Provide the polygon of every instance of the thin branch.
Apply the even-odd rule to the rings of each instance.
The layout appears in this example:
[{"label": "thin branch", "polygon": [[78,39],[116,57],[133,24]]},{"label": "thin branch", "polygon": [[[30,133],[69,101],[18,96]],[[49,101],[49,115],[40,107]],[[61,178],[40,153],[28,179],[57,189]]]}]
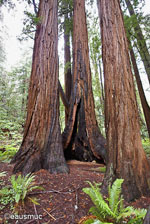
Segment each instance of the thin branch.
[{"label": "thin branch", "polygon": [[60,82],[60,80],[58,86],[59,84],[58,88],[59,86],[59,93],[61,98],[66,110],[66,113],[69,114],[69,104],[64,92]]},{"label": "thin branch", "polygon": [[43,208],[43,209],[52,219],[56,221],[56,220],[47,210]]},{"label": "thin branch", "polygon": [[27,195],[43,194],[50,193],[54,193],[65,194],[72,193],[76,190],[69,190],[68,192],[64,192],[55,190],[51,190],[47,191],[35,192],[31,192]]},{"label": "thin branch", "polygon": [[[35,214],[38,218],[37,208],[36,210],[36,206],[33,202]],[[37,218],[37,223],[40,224],[39,220]]]},{"label": "thin branch", "polygon": [[37,16],[38,11],[36,5],[35,0],[32,0],[33,5],[34,7],[34,11]]}]

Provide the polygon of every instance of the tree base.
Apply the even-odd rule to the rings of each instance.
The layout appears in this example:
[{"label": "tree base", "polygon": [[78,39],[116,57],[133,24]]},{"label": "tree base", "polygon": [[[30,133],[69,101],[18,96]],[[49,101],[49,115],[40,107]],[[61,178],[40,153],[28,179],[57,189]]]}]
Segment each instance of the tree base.
[{"label": "tree base", "polygon": [[50,173],[54,174],[65,173],[69,173],[69,168],[64,158],[60,156],[60,158],[55,159],[55,162],[53,157],[53,161],[48,161],[48,157],[45,158],[47,159],[42,159],[42,156],[39,154],[41,153],[33,153],[35,154],[29,157],[26,156],[26,159],[22,158],[21,156],[17,156],[17,163],[15,160],[15,159],[10,162],[13,163],[16,162],[15,166],[14,165],[13,173],[17,173],[20,172],[24,175],[27,175],[25,174],[36,172],[41,169],[45,169],[49,171]]}]

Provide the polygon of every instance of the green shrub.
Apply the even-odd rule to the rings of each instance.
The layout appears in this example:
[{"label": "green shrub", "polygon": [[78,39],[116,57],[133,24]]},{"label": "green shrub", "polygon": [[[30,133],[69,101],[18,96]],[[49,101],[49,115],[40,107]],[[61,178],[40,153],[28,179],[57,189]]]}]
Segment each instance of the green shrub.
[{"label": "green shrub", "polygon": [[108,193],[108,197],[105,201],[104,199],[101,193],[100,194],[99,184],[95,183],[93,184],[90,182],[88,182],[90,186],[90,188],[83,188],[83,191],[90,196],[91,199],[94,204],[94,206],[90,208],[89,212],[93,215],[97,217],[97,219],[90,220],[86,220],[84,224],[88,224],[90,223],[94,224],[109,223],[119,224],[123,223],[134,224],[142,224],[142,222],[144,218],[147,211],[144,209],[134,209],[133,207],[129,206],[125,208],[124,205],[123,200],[124,202],[123,197],[121,194],[121,186],[123,182],[123,179],[116,179],[111,188],[109,185]]},{"label": "green shrub", "polygon": [[7,145],[3,146],[5,150],[4,152],[2,151],[0,151],[0,161],[6,162],[10,162],[11,160],[18,150],[17,148],[12,146],[13,145]]},{"label": "green shrub", "polygon": [[13,190],[8,187],[10,186],[5,186],[7,187],[3,187],[0,191],[0,201],[1,207],[0,205],[0,210],[4,209],[6,205],[7,206],[9,204],[12,210],[13,206],[14,200],[13,191]]},{"label": "green shrub", "polygon": [[5,184],[3,180],[1,178],[2,177],[6,176],[7,172],[3,171],[4,172],[0,172],[0,187],[1,186]]},{"label": "green shrub", "polygon": [[25,177],[21,176],[21,173],[16,179],[16,176],[14,175],[11,176],[11,182],[14,195],[15,201],[16,203],[20,203],[18,202],[21,201],[23,202],[26,197],[28,193],[35,189],[43,189],[42,187],[36,186],[35,185],[35,175],[28,173]]},{"label": "green shrub", "polygon": [[35,189],[43,189],[42,187],[36,186],[34,180],[35,182],[35,176],[32,174],[28,174],[24,177],[20,175],[17,177],[14,175],[11,176],[11,185],[9,186],[3,187],[0,191],[0,202],[2,206],[1,205],[0,209],[3,209],[6,205],[10,204],[12,208],[12,206],[15,201],[17,205],[19,202],[24,203],[24,201],[27,197],[28,198],[34,203],[36,203],[36,199],[30,198],[28,196],[29,193]]}]

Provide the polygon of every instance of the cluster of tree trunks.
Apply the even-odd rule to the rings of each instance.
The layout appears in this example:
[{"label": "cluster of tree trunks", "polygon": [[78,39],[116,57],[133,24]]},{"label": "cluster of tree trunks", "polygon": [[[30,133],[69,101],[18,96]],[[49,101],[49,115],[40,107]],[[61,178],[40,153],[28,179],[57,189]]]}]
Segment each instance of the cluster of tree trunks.
[{"label": "cluster of tree trunks", "polygon": [[150,167],[141,143],[139,120],[138,119],[138,110],[134,86],[133,78],[128,51],[128,45],[119,0],[98,0],[99,5],[100,3],[99,11],[101,27],[102,47],[102,53],[104,69],[105,85],[105,115],[107,143],[107,155],[108,157],[106,174],[103,183],[103,192],[105,192],[109,184],[113,182],[117,178],[124,178],[123,191],[125,198],[129,201],[139,197],[142,195],[148,195],[150,192],[150,172],[149,174]]},{"label": "cluster of tree trunks", "polygon": [[[73,155],[77,159],[90,161],[94,159],[106,161],[107,167],[102,189],[105,192],[109,184],[113,182],[116,178],[122,178],[125,180],[123,186],[123,192],[128,201],[150,193],[150,176],[149,171],[150,167],[141,143],[138,111],[135,93],[133,78],[129,57],[127,40],[121,12],[119,0],[98,0],[101,29],[102,45],[102,52],[104,69],[105,85],[105,123],[107,142],[107,152],[106,149],[106,142],[99,129],[96,119],[91,77],[89,57],[88,38],[86,22],[85,5],[85,0],[74,0],[73,29],[73,75],[69,69],[65,76],[69,87],[65,87],[66,97],[64,94],[58,79],[58,7],[56,0],[40,0],[38,15],[41,19],[40,24],[38,24],[35,39],[32,69],[30,81],[28,101],[27,116],[22,144],[19,150],[12,161],[16,163],[14,167],[14,172],[21,172],[25,174],[36,171],[42,168],[48,170],[52,173],[67,173],[69,170],[66,164],[65,158],[72,158]],[[62,97],[66,105],[67,112],[65,129],[61,137],[59,121],[59,91]],[[65,63],[70,60],[69,38],[65,32]]]},{"label": "cluster of tree trunks", "polygon": [[66,127],[63,133],[63,145],[65,149],[65,153],[66,157],[71,157],[73,156],[78,159],[83,160],[92,161],[93,159],[106,160],[106,149],[105,151],[106,142],[104,138],[100,132],[96,119],[94,101],[92,89],[91,73],[89,57],[88,38],[86,23],[85,4],[85,0],[74,0],[73,26],[73,76],[71,97],[70,104],[70,111],[67,122]]}]

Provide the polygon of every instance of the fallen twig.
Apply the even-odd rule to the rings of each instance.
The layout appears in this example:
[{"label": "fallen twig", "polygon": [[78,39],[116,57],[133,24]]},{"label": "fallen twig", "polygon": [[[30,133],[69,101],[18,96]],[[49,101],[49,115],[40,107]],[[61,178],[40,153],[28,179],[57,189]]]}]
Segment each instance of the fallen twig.
[{"label": "fallen twig", "polygon": [[52,189],[53,190],[46,191],[36,192],[32,192],[28,193],[28,195],[41,194],[51,193],[55,193],[64,194],[72,193],[76,190],[70,190],[66,192],[54,190]]},{"label": "fallen twig", "polygon": [[52,219],[56,221],[56,220],[46,209],[42,208]]},{"label": "fallen twig", "polygon": [[[35,214],[38,218],[37,208],[36,210],[36,206],[33,202]],[[40,224],[39,220],[37,218],[37,223]]]}]

